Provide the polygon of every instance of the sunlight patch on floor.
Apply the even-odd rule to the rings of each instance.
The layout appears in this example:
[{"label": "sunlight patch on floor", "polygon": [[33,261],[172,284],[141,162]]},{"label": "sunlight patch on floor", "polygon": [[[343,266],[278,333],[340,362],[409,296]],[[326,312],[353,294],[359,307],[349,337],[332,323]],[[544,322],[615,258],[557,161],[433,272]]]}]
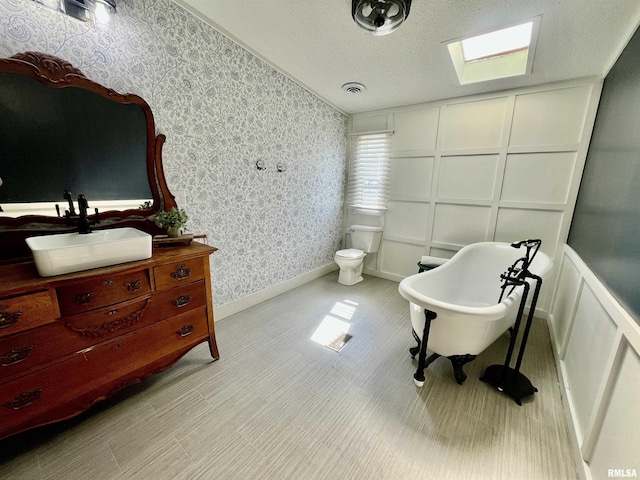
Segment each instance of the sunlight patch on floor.
[{"label": "sunlight patch on floor", "polygon": [[342,302],[336,302],[332,308],[330,314],[326,315],[310,339],[319,344],[327,347],[337,352],[339,352],[352,337],[348,332],[351,324],[346,321],[352,319],[358,304],[348,300]]}]

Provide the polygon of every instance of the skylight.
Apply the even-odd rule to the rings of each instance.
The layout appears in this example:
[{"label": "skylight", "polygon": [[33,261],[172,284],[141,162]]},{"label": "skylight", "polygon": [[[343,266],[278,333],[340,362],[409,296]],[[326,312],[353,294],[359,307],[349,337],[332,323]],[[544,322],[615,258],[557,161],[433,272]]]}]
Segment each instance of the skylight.
[{"label": "skylight", "polygon": [[531,71],[540,17],[537,17],[526,22],[490,32],[449,42],[447,44],[460,84],[466,84],[527,74]]},{"label": "skylight", "polygon": [[481,35],[461,40],[465,62],[476,60],[507,54],[524,49],[529,47],[531,36],[533,22],[527,22],[527,23],[507,28]]}]

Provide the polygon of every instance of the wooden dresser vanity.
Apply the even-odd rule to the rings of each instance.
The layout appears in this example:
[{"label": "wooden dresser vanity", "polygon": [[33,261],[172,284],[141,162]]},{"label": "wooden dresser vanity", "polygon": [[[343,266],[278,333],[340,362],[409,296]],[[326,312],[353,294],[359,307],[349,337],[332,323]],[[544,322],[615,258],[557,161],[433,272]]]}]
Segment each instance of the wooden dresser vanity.
[{"label": "wooden dresser vanity", "polygon": [[[154,214],[177,206],[167,186],[161,157],[165,136],[156,132],[154,117],[148,104],[140,96],[119,93],[91,80],[67,61],[42,52],[24,52],[0,60],[0,156],[3,182],[0,189],[0,273],[0,439],[28,429],[75,416],[117,392],[171,366],[196,345],[207,341],[214,361],[218,356],[214,330],[209,256],[217,249],[200,243],[153,249],[152,258],[44,278],[39,276],[26,238],[45,235],[93,235],[91,231],[129,227],[154,235],[166,232],[154,223]],[[78,256],[100,259],[102,239]],[[88,219],[87,206],[96,207],[95,201],[106,205]],[[71,192],[78,196],[78,214]]]},{"label": "wooden dresser vanity", "polygon": [[214,330],[209,263],[209,256],[217,249],[194,242],[191,246],[156,248],[151,259],[54,277],[40,278],[32,262],[0,266],[0,438],[37,426],[74,416],[130,385],[138,383],[151,374],[165,370],[196,345],[207,341],[213,358],[219,359]]}]

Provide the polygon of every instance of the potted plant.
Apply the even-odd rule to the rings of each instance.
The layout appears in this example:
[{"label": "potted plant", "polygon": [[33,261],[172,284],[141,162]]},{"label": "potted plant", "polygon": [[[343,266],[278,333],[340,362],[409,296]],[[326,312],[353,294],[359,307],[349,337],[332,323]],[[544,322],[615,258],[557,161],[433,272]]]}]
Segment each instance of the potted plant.
[{"label": "potted plant", "polygon": [[172,207],[169,211],[160,211],[153,216],[153,220],[158,227],[166,229],[168,237],[176,237],[180,236],[180,230],[186,223],[188,219],[188,216],[185,210],[181,208]]}]

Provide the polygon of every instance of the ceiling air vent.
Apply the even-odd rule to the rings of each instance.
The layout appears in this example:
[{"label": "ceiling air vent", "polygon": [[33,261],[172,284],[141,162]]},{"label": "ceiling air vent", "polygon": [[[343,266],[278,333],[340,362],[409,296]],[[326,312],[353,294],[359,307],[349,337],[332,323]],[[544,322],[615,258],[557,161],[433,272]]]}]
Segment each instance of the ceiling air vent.
[{"label": "ceiling air vent", "polygon": [[363,92],[367,89],[366,88],[363,84],[355,82],[351,82],[347,83],[342,86],[342,90],[350,94],[358,94]]}]

